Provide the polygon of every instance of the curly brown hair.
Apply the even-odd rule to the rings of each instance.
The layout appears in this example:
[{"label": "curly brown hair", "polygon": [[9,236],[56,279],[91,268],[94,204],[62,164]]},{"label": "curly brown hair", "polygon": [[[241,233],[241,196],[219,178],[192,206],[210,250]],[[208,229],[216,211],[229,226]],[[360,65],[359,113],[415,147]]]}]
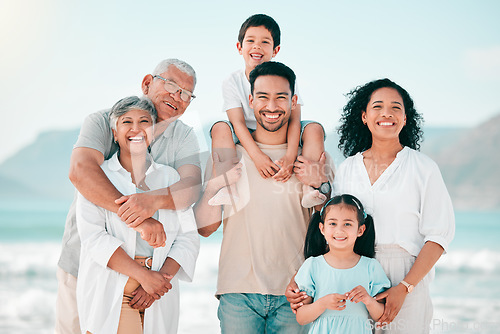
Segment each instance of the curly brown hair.
[{"label": "curly brown hair", "polygon": [[367,126],[362,123],[362,114],[366,109],[368,103],[374,91],[386,87],[396,89],[403,99],[406,117],[406,124],[401,131],[399,135],[399,140],[402,145],[416,150],[420,150],[420,143],[423,137],[423,132],[421,128],[423,121],[422,115],[417,112],[414,106],[414,102],[407,91],[397,84],[386,78],[372,81],[362,86],[357,87],[347,94],[349,100],[343,109],[340,121],[341,124],[338,129],[338,133],[340,137],[338,146],[346,158],[352,156],[359,152],[362,152],[370,148],[372,144],[372,136]]}]

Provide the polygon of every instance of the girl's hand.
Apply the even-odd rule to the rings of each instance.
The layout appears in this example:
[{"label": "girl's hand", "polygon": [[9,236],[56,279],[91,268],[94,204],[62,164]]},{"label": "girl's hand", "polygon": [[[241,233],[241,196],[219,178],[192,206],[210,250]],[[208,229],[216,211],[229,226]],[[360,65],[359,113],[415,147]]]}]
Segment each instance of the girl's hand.
[{"label": "girl's hand", "polygon": [[276,164],[265,154],[261,152],[260,153],[260,154],[251,157],[256,167],[260,174],[263,178],[268,178],[274,176],[280,169],[280,167]]},{"label": "girl's hand", "polygon": [[152,305],[155,300],[152,296],[147,293],[146,292],[142,287],[143,286],[139,286],[136,290],[132,292],[133,298],[129,303],[130,306],[135,309],[144,309],[148,308]]},{"label": "girl's hand", "polygon": [[278,165],[281,166],[280,170],[273,177],[274,180],[282,182],[285,182],[289,180],[293,173],[294,163],[296,159],[296,157],[285,155],[280,159],[274,162]]},{"label": "girl's hand", "polygon": [[363,286],[359,285],[346,294],[346,299],[352,302],[357,303],[361,302],[366,305],[370,305],[371,303],[378,302],[374,299],[376,298],[371,297]]},{"label": "girl's hand", "polygon": [[345,309],[346,305],[346,295],[339,294],[333,293],[334,294],[329,294],[319,299],[325,308],[327,309],[340,311]]},{"label": "girl's hand", "polygon": [[159,299],[172,288],[170,281],[173,277],[173,276],[154,271],[147,270],[147,273],[139,282],[145,291],[147,293],[157,300]]},{"label": "girl's hand", "polygon": [[392,322],[399,312],[403,304],[407,294],[407,289],[401,284],[399,284],[375,296],[375,298],[377,301],[385,298],[386,300],[384,312],[378,321],[378,323],[382,324],[388,324]]}]

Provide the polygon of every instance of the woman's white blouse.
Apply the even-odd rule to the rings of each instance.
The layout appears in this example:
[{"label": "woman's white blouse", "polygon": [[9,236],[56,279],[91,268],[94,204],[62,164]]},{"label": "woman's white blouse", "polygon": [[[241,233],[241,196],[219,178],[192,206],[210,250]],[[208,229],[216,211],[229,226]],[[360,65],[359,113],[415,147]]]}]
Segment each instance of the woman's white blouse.
[{"label": "woman's white blouse", "polygon": [[[77,302],[82,332],[90,331],[94,334],[105,333],[116,333],[118,326],[124,288],[129,277],[107,268],[108,261],[118,247],[122,247],[130,257],[134,258],[136,245],[136,231],[126,226],[116,214],[97,206],[78,194],[76,207],[77,225],[81,240],[80,266],[77,283]],[[180,269],[171,282],[173,288],[159,300],[155,301],[145,312],[144,333],[170,333],[176,331],[179,313],[179,294],[178,279],[191,281],[194,273],[195,265],[199,250],[199,240],[192,208],[182,211],[158,210],[158,219],[164,226],[167,237],[166,247],[154,248],[152,270],[159,271],[168,256],[180,264]],[[132,183],[130,174],[120,164],[116,153],[111,159],[105,161],[101,167],[113,185],[123,194],[131,194],[136,192],[136,186]],[[151,190],[167,187],[181,179],[174,168],[152,162],[146,174],[145,182]]]},{"label": "woman's white blouse", "polygon": [[405,146],[397,155],[396,159],[388,167],[372,186],[363,161],[363,155],[359,153],[346,159],[340,166],[334,180],[334,194],[352,194],[360,200],[365,208],[366,213],[373,217],[376,236],[376,245],[391,244],[397,244],[406,250],[412,255],[417,256],[426,241],[432,241],[442,246],[446,252],[454,236],[455,226],[452,203],[437,164],[425,155]]}]

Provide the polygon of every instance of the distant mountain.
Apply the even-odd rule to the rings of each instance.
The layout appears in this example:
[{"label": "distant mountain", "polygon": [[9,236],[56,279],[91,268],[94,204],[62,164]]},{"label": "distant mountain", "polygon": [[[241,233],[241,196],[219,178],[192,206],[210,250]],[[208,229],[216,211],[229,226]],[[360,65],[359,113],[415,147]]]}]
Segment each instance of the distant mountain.
[{"label": "distant mountain", "polygon": [[[500,173],[496,172],[500,163],[499,149],[500,145],[500,115],[474,128],[441,128],[425,127],[424,132],[424,140],[421,150],[435,160],[439,165],[453,200],[455,208],[463,210],[468,209],[500,209]],[[77,141],[78,129],[68,131],[51,131],[40,134],[36,140],[0,165],[0,198],[19,199],[72,199],[74,189],[68,178],[69,161],[73,145]],[[325,146],[337,166],[345,159],[337,148],[338,136],[334,131],[327,134]],[[209,152],[203,152],[202,163],[206,161]],[[210,127],[204,127],[203,132],[206,137]]]},{"label": "distant mountain", "polygon": [[498,172],[500,164],[500,114],[472,129],[453,134],[451,142],[447,142],[437,154],[429,154],[439,165],[449,191],[457,208],[473,210],[480,209],[500,209],[500,173]]},{"label": "distant mountain", "polygon": [[0,189],[0,197],[9,198],[13,199],[18,196],[20,199],[29,198],[58,199],[65,199],[72,198],[74,189],[68,178],[69,160],[73,146],[76,141],[79,130],[71,130],[69,131],[53,131],[41,133],[32,144],[25,147],[16,154],[2,163],[0,166],[0,182],[2,182]]}]

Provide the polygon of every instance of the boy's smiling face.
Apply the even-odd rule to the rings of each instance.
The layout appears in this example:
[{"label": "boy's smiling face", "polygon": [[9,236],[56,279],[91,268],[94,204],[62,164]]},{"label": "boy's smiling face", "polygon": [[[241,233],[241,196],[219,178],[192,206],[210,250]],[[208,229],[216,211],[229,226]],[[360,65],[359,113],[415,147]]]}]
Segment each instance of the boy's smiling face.
[{"label": "boy's smiling face", "polygon": [[238,42],[237,44],[237,48],[239,52],[243,57],[245,61],[247,78],[250,71],[254,69],[258,65],[264,62],[270,61],[278,53],[280,46],[274,47],[274,42],[271,33],[263,26],[256,27],[251,27],[247,29],[242,43]]}]

